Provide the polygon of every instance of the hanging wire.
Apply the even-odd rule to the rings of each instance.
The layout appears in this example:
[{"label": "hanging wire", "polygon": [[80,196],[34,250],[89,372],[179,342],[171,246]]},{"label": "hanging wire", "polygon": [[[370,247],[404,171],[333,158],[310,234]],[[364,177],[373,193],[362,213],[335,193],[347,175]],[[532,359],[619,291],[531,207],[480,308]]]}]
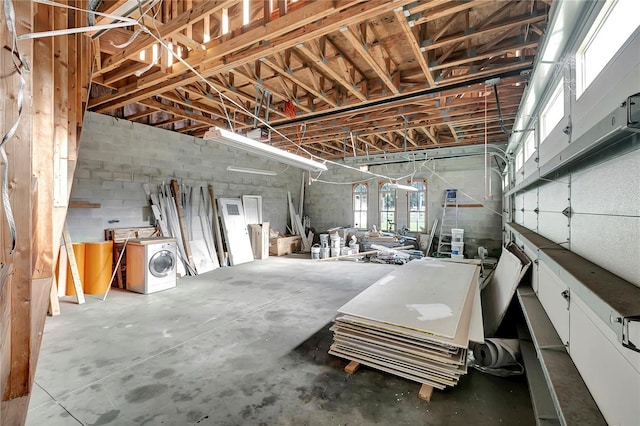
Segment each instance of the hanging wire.
[{"label": "hanging wire", "polygon": [[487,119],[487,86],[485,83],[484,100],[484,200],[488,200],[487,193],[487,166],[488,144]]}]

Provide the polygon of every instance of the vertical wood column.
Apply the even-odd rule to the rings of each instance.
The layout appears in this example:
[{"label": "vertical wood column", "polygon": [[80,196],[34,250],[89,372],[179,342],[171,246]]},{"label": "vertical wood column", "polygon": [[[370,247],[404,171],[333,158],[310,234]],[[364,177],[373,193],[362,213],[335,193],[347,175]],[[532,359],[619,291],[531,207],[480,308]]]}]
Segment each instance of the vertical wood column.
[{"label": "vertical wood column", "polygon": [[[9,196],[14,215],[17,234],[16,249],[11,253],[12,240],[6,221],[4,208],[0,206],[0,262],[4,264],[13,264],[13,272],[10,282],[10,295],[8,305],[1,308],[10,310],[11,319],[10,332],[10,348],[3,348],[2,356],[10,356],[9,372],[2,396],[0,419],[1,424],[21,424],[25,422],[30,388],[31,318],[31,305],[32,249],[32,220],[34,213],[34,207],[31,160],[32,156],[32,124],[31,83],[32,73],[23,75],[27,82],[23,93],[24,99],[22,117],[15,136],[5,144],[8,158],[9,176]],[[9,129],[18,117],[17,102],[19,78],[15,71],[11,54],[4,49],[0,55],[1,74],[8,77],[1,80],[2,93],[0,95],[3,105],[3,131]],[[16,19],[14,23],[18,34],[32,32],[33,3],[29,2],[13,2]],[[29,64],[33,64],[33,41],[19,42],[20,51]],[[12,46],[12,36],[8,32],[5,18],[3,13],[0,19],[2,45]]]}]

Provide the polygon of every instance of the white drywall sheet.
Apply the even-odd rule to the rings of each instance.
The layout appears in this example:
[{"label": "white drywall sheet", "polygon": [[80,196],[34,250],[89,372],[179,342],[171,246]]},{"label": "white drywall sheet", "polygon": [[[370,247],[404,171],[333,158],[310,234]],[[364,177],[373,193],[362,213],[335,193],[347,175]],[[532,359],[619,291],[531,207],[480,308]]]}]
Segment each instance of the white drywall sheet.
[{"label": "white drywall sheet", "polygon": [[428,258],[418,260],[413,260],[372,285],[342,307],[338,311],[343,313],[424,332],[443,337],[454,338],[456,333],[467,295],[474,296],[469,290],[471,286],[478,287],[476,274],[478,267],[473,265],[443,262]]},{"label": "white drywall sheet", "polygon": [[503,250],[492,278],[488,285],[482,290],[482,305],[484,324],[485,336],[493,336],[502,321],[510,302],[521,279],[531,262],[528,262],[524,267],[519,258],[505,248]]},{"label": "white drywall sheet", "polygon": [[218,198],[227,245],[231,265],[236,265],[249,262],[254,260],[253,254],[247,229],[244,216],[244,212],[241,200],[238,198],[234,199],[230,198]]}]

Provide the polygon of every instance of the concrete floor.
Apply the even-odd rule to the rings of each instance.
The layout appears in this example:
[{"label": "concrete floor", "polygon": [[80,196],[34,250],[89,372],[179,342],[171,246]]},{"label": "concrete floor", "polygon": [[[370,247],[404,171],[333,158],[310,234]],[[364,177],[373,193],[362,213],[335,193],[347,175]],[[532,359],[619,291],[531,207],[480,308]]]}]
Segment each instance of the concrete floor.
[{"label": "concrete floor", "polygon": [[363,367],[351,377],[343,372],[346,361],[326,354],[333,335],[328,330],[337,309],[373,282],[399,266],[345,262],[316,262],[304,258],[272,258],[178,280],[178,288],[147,296],[116,290],[103,302],[89,295],[87,305],[62,304],[62,316],[47,319],[27,423],[34,426],[79,425],[376,425],[456,425],[535,424],[525,378],[497,378],[471,370],[456,388],[435,392],[430,404],[417,399],[419,384]]}]

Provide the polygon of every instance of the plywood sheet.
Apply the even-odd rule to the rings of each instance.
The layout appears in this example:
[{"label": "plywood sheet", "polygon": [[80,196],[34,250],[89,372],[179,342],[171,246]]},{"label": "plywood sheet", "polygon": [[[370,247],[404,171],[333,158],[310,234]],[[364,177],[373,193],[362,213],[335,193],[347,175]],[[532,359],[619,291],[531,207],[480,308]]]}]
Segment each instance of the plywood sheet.
[{"label": "plywood sheet", "polygon": [[342,307],[338,311],[342,313],[431,334],[438,337],[454,338],[466,300],[473,283],[477,282],[474,278],[478,266],[464,264],[441,262],[434,259],[426,258],[412,261],[372,285]]}]

